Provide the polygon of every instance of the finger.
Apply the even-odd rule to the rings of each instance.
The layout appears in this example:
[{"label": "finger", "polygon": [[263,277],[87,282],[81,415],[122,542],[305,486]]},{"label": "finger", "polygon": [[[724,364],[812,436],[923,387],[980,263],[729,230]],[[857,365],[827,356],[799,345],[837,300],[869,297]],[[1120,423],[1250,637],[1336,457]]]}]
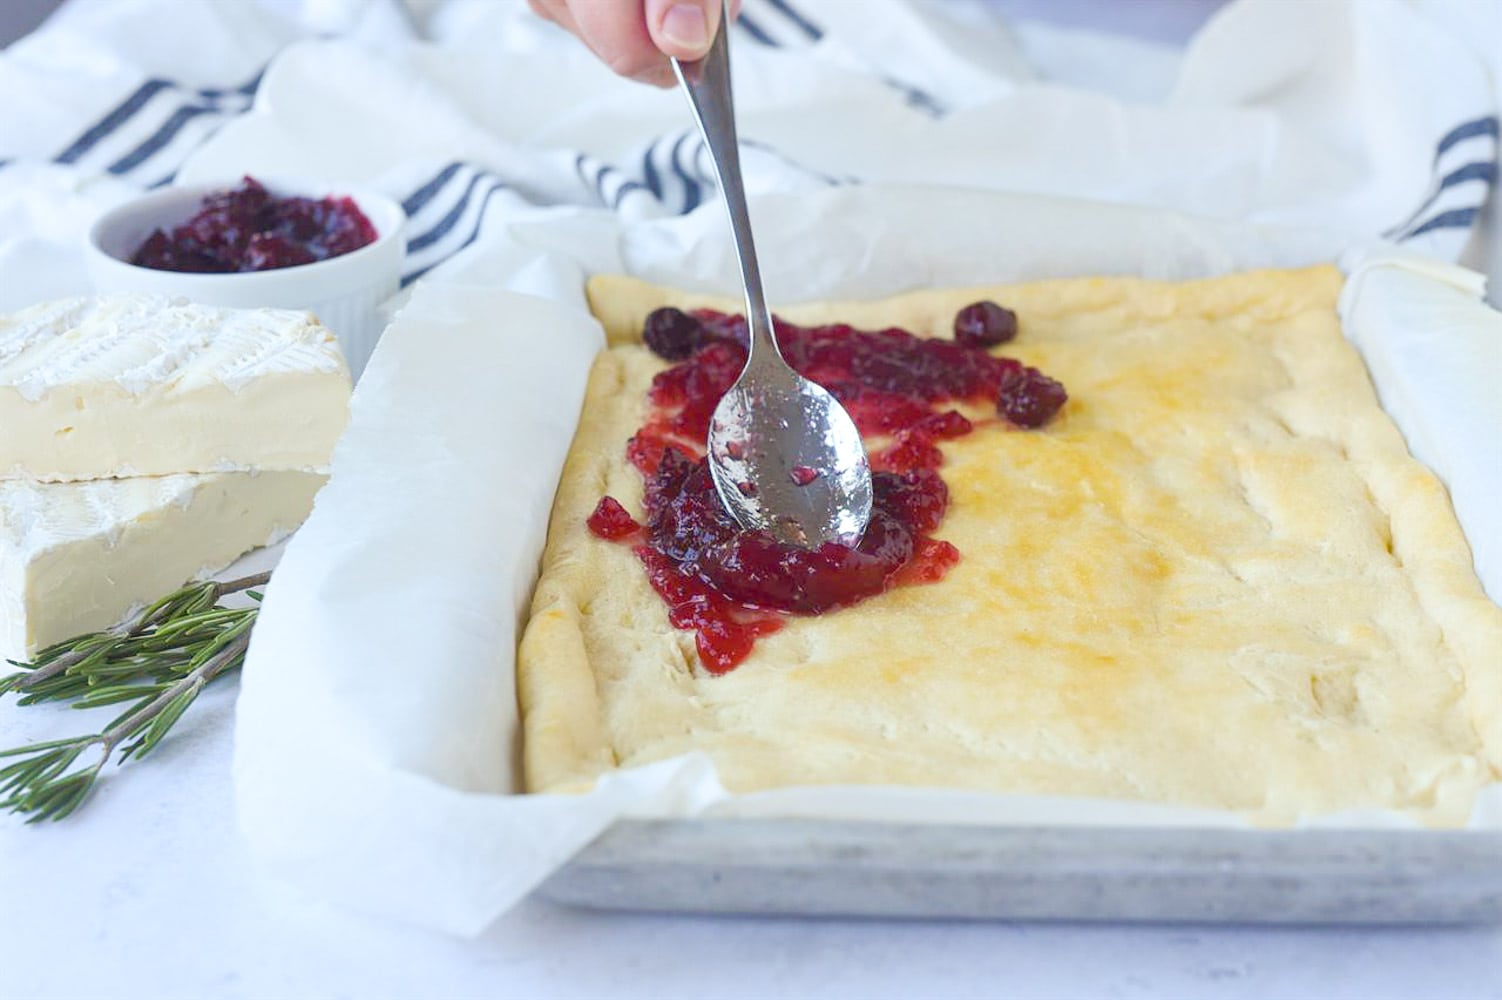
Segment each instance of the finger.
[{"label": "finger", "polygon": [[646,25],[641,0],[575,0],[568,9],[577,25],[577,34],[612,70],[623,76],[646,79],[660,76],[667,67],[666,58],[653,42]]},{"label": "finger", "polygon": [[529,6],[534,13],[543,19],[559,25],[572,33],[576,33],[572,17],[569,14],[564,0],[527,0]]},{"label": "finger", "polygon": [[676,78],[667,59],[663,57],[661,62],[657,65],[632,76],[631,79],[640,82],[663,88],[676,86]]},{"label": "finger", "polygon": [[567,0],[527,0],[528,4],[538,16],[553,23],[578,38],[583,40],[579,27],[569,9]]},{"label": "finger", "polygon": [[685,60],[698,60],[707,54],[721,18],[721,0],[645,0],[646,23],[653,43],[665,55]]},{"label": "finger", "polygon": [[[587,41],[579,25],[571,13],[566,0],[527,0],[530,7],[540,17],[556,24],[585,42],[586,46],[604,61],[608,57],[599,51]],[[645,69],[630,74],[631,79],[661,87],[671,86],[676,82],[665,57]]]}]

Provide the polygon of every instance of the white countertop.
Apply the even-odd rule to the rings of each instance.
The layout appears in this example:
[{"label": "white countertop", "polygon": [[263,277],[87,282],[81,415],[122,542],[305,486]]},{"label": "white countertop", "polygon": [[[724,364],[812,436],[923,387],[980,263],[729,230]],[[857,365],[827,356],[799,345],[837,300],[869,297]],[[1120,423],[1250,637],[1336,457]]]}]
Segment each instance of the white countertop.
[{"label": "white countertop", "polygon": [[[329,997],[764,997],[1066,996],[1231,998],[1289,996],[1502,998],[1502,928],[1317,929],[1160,927],[677,917],[591,913],[534,901],[523,905],[473,943],[335,913],[254,877],[234,831],[229,785],[230,725],[235,682],[210,692],[156,757],[111,774],[85,809],[67,822],[35,829],[0,817],[0,921],[11,941],[0,964],[0,997]],[[0,712],[5,744],[78,730],[79,716],[66,709],[16,709],[8,703]]]}]

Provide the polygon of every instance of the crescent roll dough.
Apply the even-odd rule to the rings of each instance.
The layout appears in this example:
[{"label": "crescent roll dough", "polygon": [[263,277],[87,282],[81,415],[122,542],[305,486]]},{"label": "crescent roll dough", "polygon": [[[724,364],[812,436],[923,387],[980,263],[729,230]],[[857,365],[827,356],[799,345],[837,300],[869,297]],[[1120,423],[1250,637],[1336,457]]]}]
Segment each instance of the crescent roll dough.
[{"label": "crescent roll dough", "polygon": [[1041,368],[1067,385],[1071,402],[1045,429],[1022,433],[991,425],[942,446],[952,505],[936,535],[957,545],[963,559],[940,584],[902,587],[824,617],[795,618],[722,678],[697,668],[692,633],[675,630],[630,548],[592,537],[584,520],[606,492],[640,514],[642,479],[624,460],[625,442],[644,419],[648,382],[665,365],[639,344],[644,316],[661,305],[739,310],[739,305],[609,276],[591,281],[588,295],[612,345],[596,362],[579,428],[557,495],[540,581],[518,661],[527,779],[532,790],[584,789],[600,774],[696,750],[708,752],[732,791],[796,784],[879,783],[1134,799],[1228,809],[1273,826],[1310,814],[1357,808],[1399,809],[1435,826],[1464,823],[1478,788],[1497,779],[1502,761],[1502,611],[1483,594],[1443,485],[1413,458],[1377,400],[1361,360],[1342,335],[1335,310],[1341,275],[1327,267],[1251,273],[1181,284],[1113,278],[918,292],[873,302],[815,304],[784,310],[786,318],[948,336],[956,309],[987,297],[1017,311],[1021,335],[999,351]]}]

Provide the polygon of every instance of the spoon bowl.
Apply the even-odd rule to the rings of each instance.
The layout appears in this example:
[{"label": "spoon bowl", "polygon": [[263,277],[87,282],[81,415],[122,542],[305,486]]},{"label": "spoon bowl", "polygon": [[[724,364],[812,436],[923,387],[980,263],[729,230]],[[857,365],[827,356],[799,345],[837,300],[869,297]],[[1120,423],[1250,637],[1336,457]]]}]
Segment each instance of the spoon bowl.
[{"label": "spoon bowl", "polygon": [[709,464],[718,494],[741,526],[768,531],[779,541],[810,549],[830,541],[852,547],[859,542],[871,514],[872,488],[869,464],[859,431],[844,409],[824,388],[800,376],[786,377],[787,366],[778,359],[783,371],[764,363],[751,363],[716,407],[709,437]]}]

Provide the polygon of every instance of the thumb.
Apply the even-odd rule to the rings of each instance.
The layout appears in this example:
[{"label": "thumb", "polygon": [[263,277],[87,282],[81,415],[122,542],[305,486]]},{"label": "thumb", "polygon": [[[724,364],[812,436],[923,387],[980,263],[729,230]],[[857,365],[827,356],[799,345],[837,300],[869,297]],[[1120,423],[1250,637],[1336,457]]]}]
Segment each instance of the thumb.
[{"label": "thumb", "polygon": [[721,0],[646,0],[645,11],[648,29],[655,46],[666,55],[684,60],[697,60],[707,54],[721,19]]}]

